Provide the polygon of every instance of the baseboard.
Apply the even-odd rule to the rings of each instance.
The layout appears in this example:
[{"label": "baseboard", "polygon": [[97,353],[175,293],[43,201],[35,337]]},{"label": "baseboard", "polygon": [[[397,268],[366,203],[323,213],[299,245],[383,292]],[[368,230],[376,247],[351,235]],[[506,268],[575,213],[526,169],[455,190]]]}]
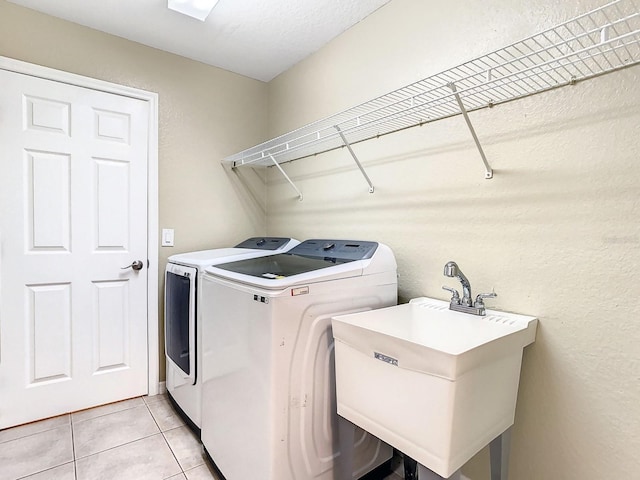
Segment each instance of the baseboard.
[{"label": "baseboard", "polygon": [[460,480],[471,480],[470,478],[464,475],[461,475],[461,476]]},{"label": "baseboard", "polygon": [[166,386],[166,382],[164,381],[158,383],[158,394],[165,394],[167,391]]}]

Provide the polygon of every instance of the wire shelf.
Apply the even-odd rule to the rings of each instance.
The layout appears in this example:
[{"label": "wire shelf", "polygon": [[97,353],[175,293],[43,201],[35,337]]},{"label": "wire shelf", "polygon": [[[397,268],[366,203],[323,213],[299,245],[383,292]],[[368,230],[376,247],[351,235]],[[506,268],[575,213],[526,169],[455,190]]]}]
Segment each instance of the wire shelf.
[{"label": "wire shelf", "polygon": [[345,138],[352,144],[463,113],[455,96],[456,89],[467,111],[477,110],[567,85],[640,63],[640,12],[634,0],[617,0],[552,28],[496,51],[424,79],[337,114],[318,121],[223,159],[237,166],[247,165],[260,166],[283,163],[343,147]]}]

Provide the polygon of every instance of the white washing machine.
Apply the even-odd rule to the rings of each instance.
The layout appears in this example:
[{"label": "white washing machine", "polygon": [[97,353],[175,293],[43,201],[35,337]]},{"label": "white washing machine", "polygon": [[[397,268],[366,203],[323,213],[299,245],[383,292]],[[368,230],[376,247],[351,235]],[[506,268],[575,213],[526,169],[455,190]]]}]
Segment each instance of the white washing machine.
[{"label": "white washing machine", "polygon": [[201,345],[201,307],[202,300],[200,280],[205,267],[221,262],[227,262],[285,252],[301,242],[290,238],[270,237],[249,238],[233,248],[225,248],[177,254],[169,257],[165,273],[165,335],[166,369],[166,385],[169,396],[175,406],[195,432],[199,434],[201,426],[201,374],[202,370]]},{"label": "white washing machine", "polygon": [[[339,451],[335,390],[333,343],[331,316],[390,306],[397,303],[396,260],[388,246],[374,242],[331,240],[307,240],[285,254],[220,264],[206,269],[203,279],[203,390],[202,441],[207,452],[226,480],[335,480],[337,474]],[[387,462],[392,456],[392,448],[365,432],[358,429],[354,443],[353,478],[359,478]]]}]

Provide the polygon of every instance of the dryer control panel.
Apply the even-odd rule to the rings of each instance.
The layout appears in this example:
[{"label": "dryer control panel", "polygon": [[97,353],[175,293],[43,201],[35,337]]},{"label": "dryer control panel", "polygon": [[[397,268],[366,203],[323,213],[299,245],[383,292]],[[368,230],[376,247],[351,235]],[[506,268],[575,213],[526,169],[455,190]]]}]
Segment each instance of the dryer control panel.
[{"label": "dryer control panel", "polygon": [[295,247],[288,252],[290,254],[324,258],[328,257],[346,261],[351,261],[368,259],[372,257],[378,246],[378,242],[366,241],[338,240],[330,239],[311,239],[306,240]]},{"label": "dryer control panel", "polygon": [[290,242],[291,238],[273,237],[255,237],[245,240],[242,242],[235,246],[235,248],[260,249],[261,250],[278,250],[283,248],[286,244]]}]

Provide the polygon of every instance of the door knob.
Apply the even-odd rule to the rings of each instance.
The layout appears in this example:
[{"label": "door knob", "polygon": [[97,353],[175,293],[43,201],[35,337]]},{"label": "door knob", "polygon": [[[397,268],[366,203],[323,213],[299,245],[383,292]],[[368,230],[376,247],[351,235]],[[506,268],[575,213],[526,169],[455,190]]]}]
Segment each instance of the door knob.
[{"label": "door knob", "polygon": [[135,260],[129,265],[125,267],[120,268],[122,269],[126,269],[131,268],[134,270],[141,270],[143,267],[143,262],[140,260]]}]

